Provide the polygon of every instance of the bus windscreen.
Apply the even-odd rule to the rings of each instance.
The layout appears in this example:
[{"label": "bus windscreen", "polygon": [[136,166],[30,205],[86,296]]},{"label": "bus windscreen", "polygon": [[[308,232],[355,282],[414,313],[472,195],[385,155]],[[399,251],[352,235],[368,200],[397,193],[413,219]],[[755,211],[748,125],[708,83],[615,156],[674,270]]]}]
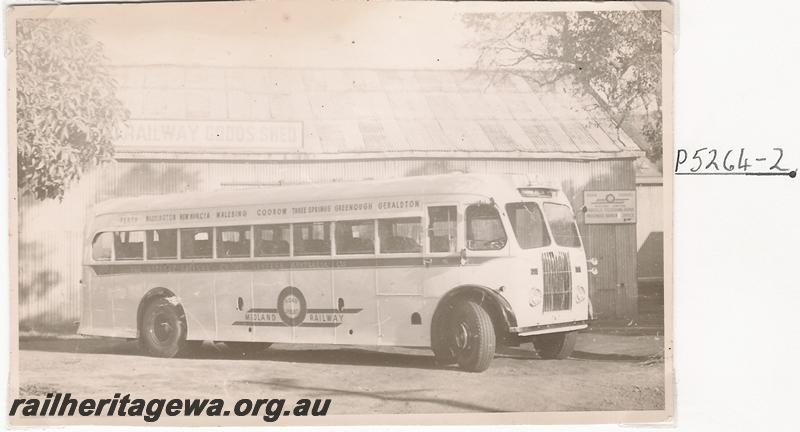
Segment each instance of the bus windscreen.
[{"label": "bus windscreen", "polygon": [[521,202],[517,203],[511,203],[506,205],[506,210],[511,222],[512,228],[519,244],[522,249],[530,249],[548,246],[551,241],[545,224],[543,215],[537,204],[529,202],[528,203]]},{"label": "bus windscreen", "polygon": [[581,243],[574,217],[569,208],[565,205],[552,203],[544,203],[544,212],[546,217],[556,244],[565,247],[580,247]]}]

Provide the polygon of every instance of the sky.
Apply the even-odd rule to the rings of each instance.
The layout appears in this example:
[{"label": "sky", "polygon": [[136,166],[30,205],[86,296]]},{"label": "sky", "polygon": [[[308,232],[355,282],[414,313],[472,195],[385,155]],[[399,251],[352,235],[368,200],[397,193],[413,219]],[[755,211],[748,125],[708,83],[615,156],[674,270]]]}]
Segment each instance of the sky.
[{"label": "sky", "polygon": [[200,2],[50,6],[17,8],[16,14],[55,18],[79,17],[92,19],[92,35],[104,44],[107,57],[113,65],[179,64],[190,65],[278,67],[461,69],[474,67],[479,53],[468,45],[477,35],[462,22],[462,14],[486,12],[519,12],[527,14],[533,11],[595,8],[618,9],[636,7],[633,3],[507,2],[486,2],[346,0],[266,0],[242,2]]},{"label": "sky", "polygon": [[465,8],[456,3],[342,2],[319,1],[283,2],[263,3],[233,3],[122,5],[86,8],[94,23],[91,29],[93,35],[105,45],[106,53],[112,64],[192,64],[242,66],[309,67],[428,68],[469,68],[475,64],[477,53],[465,45],[475,35],[463,25],[459,11]]}]

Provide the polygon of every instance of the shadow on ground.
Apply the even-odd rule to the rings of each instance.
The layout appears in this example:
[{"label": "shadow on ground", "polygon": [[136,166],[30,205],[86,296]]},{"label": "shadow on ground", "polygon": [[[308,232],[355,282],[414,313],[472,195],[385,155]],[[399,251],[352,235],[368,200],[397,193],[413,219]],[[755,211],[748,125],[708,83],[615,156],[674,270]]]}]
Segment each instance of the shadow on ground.
[{"label": "shadow on ground", "polygon": [[[201,360],[225,360],[238,359],[242,361],[274,361],[288,363],[370,366],[448,370],[459,371],[458,367],[454,365],[444,367],[437,365],[431,352],[423,348],[386,348],[374,349],[346,346],[310,346],[277,344],[271,348],[245,357],[220,343],[205,342],[200,346],[189,349],[181,355],[182,358]],[[87,338],[49,339],[31,338],[20,340],[20,349],[30,351],[136,356],[144,356],[136,341],[105,338]],[[652,356],[642,356],[615,354],[604,354],[575,351],[571,358],[580,360],[638,362],[652,360]],[[528,344],[520,347],[499,347],[495,358],[502,358],[520,360],[539,360],[538,356]]]},{"label": "shadow on ground", "polygon": [[276,388],[286,390],[301,390],[305,394],[313,394],[317,396],[335,396],[348,395],[373,399],[385,402],[424,403],[481,412],[509,412],[495,408],[466,402],[440,398],[423,396],[421,393],[431,392],[431,389],[410,389],[379,391],[367,391],[348,389],[307,386],[301,385],[294,379],[275,379],[267,381],[241,380],[240,383],[264,386],[271,389]]}]

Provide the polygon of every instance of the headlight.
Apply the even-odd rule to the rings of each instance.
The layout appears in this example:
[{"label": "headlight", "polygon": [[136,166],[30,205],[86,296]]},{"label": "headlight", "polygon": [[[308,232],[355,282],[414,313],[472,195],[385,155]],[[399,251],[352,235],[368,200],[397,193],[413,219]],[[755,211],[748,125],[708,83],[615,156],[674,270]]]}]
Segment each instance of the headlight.
[{"label": "headlight", "polygon": [[579,303],[583,302],[586,298],[586,291],[584,287],[582,286],[577,286],[575,292],[576,290],[576,301]]},{"label": "headlight", "polygon": [[532,288],[530,294],[529,301],[529,305],[532,307],[537,307],[541,302],[542,296],[542,292],[540,289],[536,288]]}]

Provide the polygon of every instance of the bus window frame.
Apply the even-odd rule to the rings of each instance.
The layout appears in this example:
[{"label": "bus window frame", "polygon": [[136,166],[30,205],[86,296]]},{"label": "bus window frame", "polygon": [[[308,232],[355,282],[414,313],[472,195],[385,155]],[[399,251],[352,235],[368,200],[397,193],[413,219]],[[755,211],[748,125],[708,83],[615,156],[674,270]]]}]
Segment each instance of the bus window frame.
[{"label": "bus window frame", "polygon": [[[92,265],[107,265],[130,264],[134,261],[116,261],[116,250],[114,242],[114,235],[117,230],[105,228],[93,232],[91,236],[92,241],[87,244],[85,249],[88,256],[88,262]],[[97,260],[94,258],[92,249],[94,240],[97,236],[104,233],[109,233],[112,235],[111,254],[111,260]]]},{"label": "bus window frame", "polygon": [[[583,236],[581,232],[580,227],[578,224],[577,216],[572,206],[567,203],[548,200],[543,200],[540,205],[540,210],[544,219],[548,232],[551,237],[551,246],[555,245],[556,247],[570,249],[576,249],[576,248],[585,250],[585,246]],[[552,227],[545,211],[545,204],[551,204],[566,207],[569,212],[572,216],[572,221],[575,228],[579,245],[577,246],[561,246],[556,240],[552,230]]]},{"label": "bus window frame", "polygon": [[[216,230],[216,226],[203,225],[199,226],[186,226],[178,228],[178,238],[179,244],[178,251],[179,255],[178,262],[208,262],[217,259],[216,246],[216,238],[217,234]],[[182,239],[183,230],[203,229],[206,228],[211,228],[211,239],[212,257],[202,257],[188,258],[183,256]],[[175,262],[174,260],[170,260],[170,262]],[[232,257],[230,260],[234,260]]]},{"label": "bus window frame", "polygon": [[[390,257],[403,258],[422,257],[425,253],[425,245],[427,237],[427,228],[425,216],[420,214],[416,216],[406,216],[392,217],[376,218],[375,228],[376,230],[375,234],[376,240],[376,255],[380,257]],[[381,242],[379,226],[381,221],[400,219],[404,219],[407,218],[419,218],[421,237],[420,252],[381,252]]]},{"label": "bus window frame", "polygon": [[[159,228],[157,227],[155,228],[147,228],[144,230],[146,234],[145,241],[145,257],[144,261],[159,262],[165,262],[174,263],[180,261],[180,228],[175,228],[163,227]],[[172,229],[176,230],[176,240],[177,244],[176,251],[176,256],[173,258],[148,258],[150,247],[146,244],[150,241],[146,233],[153,231],[166,230],[170,230]]]},{"label": "bus window frame", "polygon": [[[332,222],[331,233],[332,255],[330,256],[343,258],[352,257],[376,257],[379,245],[377,235],[378,235],[377,228],[377,219],[373,218],[362,219],[345,219],[337,220]],[[361,222],[364,221],[371,221],[373,226],[373,253],[346,253],[340,254],[337,249],[336,230],[339,223],[356,222]]]},{"label": "bus window frame", "polygon": [[[513,235],[513,230],[510,224],[507,213],[503,207],[497,203],[483,202],[473,202],[469,203],[465,202],[463,205],[463,213],[461,217],[463,224],[464,247],[469,256],[495,256],[499,254],[504,255],[510,253],[510,248],[509,244],[512,240]],[[466,218],[466,212],[467,208],[476,205],[487,205],[491,206],[497,211],[501,226],[504,231],[505,239],[505,243],[502,248],[496,249],[471,249],[467,247],[467,232],[468,226]],[[518,246],[514,237],[515,245]],[[512,236],[508,236],[511,231]]]},{"label": "bus window frame", "polygon": [[[128,264],[148,261],[147,256],[147,229],[139,228],[124,228],[120,230],[107,231],[111,232],[114,240],[112,244],[112,261],[95,261],[92,256],[92,262],[105,263],[113,262],[115,263]],[[144,233],[142,249],[142,259],[117,259],[116,249],[116,235],[123,232],[127,233],[138,232]]]},{"label": "bus window frame", "polygon": [[[334,221],[328,220],[323,220],[319,221],[315,220],[310,220],[312,221],[304,222],[290,223],[290,235],[291,239],[290,244],[290,256],[287,258],[293,259],[297,258],[302,259],[329,259],[335,256],[336,247],[335,242]],[[330,244],[329,254],[325,255],[295,255],[294,238],[294,227],[297,225],[312,225],[318,223],[327,224]]]},{"label": "bus window frame", "polygon": [[[115,242],[114,235],[116,231],[102,230],[97,230],[91,237],[91,241],[88,245],[88,256],[91,262],[104,265],[110,264],[114,264],[116,260]],[[95,242],[99,236],[106,233],[111,235],[111,243],[110,247],[111,251],[111,254],[108,260],[99,260],[95,259],[93,251],[93,247]]]},{"label": "bus window frame", "polygon": [[[214,235],[215,241],[213,246],[214,248],[214,258],[215,260],[219,259],[225,262],[240,261],[248,261],[254,259],[254,224],[237,224],[235,225],[224,225],[214,226]],[[250,240],[249,251],[249,256],[231,257],[219,257],[216,249],[217,247],[217,238],[220,234],[217,229],[233,228],[237,227],[249,227]]]},{"label": "bus window frame", "polygon": [[[423,243],[423,250],[422,255],[425,257],[450,257],[459,255],[461,250],[459,247],[465,244],[465,234],[463,224],[463,212],[465,208],[462,202],[458,201],[437,201],[435,202],[426,202],[422,205],[423,209],[423,230],[424,234]],[[456,221],[455,235],[456,244],[453,252],[430,252],[430,237],[429,233],[430,227],[430,218],[429,207],[456,207],[455,223]]]},{"label": "bus window frame", "polygon": [[[251,253],[251,259],[256,260],[264,260],[268,261],[273,260],[291,260],[293,258],[293,223],[286,222],[284,223],[257,223],[251,224],[251,237],[253,240],[251,243],[252,252]],[[255,228],[264,226],[284,226],[288,227],[288,238],[289,250],[287,255],[277,256],[255,256],[256,236],[255,238],[256,233]]]}]

